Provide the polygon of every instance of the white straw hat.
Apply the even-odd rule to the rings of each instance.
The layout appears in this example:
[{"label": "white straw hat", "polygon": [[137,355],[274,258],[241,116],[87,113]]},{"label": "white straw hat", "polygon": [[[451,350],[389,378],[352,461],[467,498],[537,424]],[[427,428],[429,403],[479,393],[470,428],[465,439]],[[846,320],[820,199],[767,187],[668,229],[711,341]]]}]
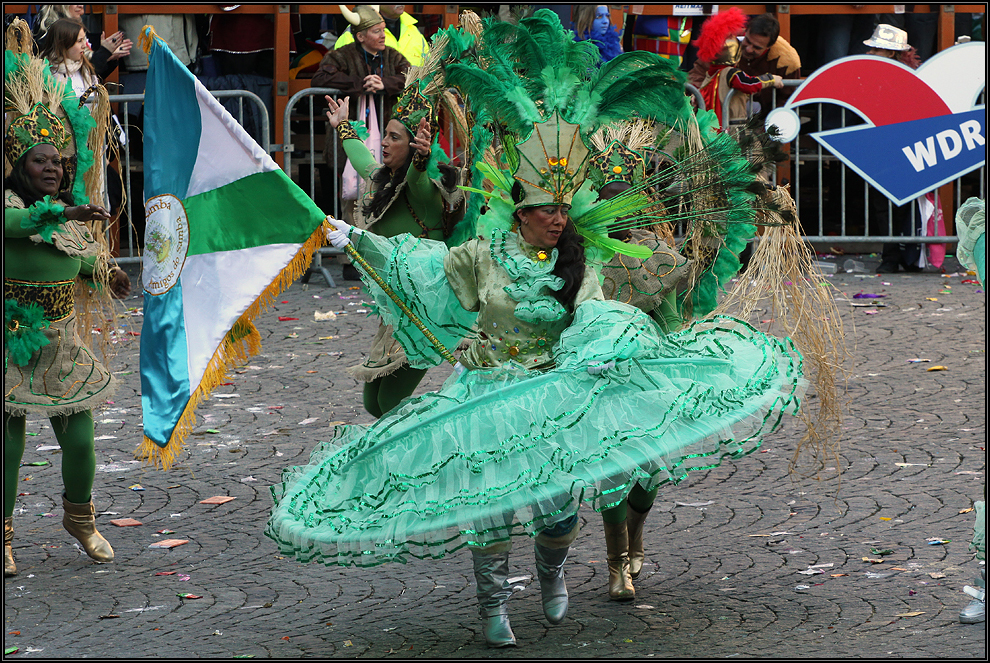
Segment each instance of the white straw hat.
[{"label": "white straw hat", "polygon": [[875,48],[896,51],[905,51],[911,48],[907,41],[907,32],[897,28],[888,24],[881,24],[877,25],[871,38],[862,42],[866,45]]}]

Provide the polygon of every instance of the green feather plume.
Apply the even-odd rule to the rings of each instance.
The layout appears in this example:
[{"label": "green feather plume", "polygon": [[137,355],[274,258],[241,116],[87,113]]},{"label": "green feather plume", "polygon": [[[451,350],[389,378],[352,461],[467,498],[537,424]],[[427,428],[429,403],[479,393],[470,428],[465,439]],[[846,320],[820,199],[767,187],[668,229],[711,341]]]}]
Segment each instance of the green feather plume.
[{"label": "green feather plume", "polygon": [[4,341],[9,361],[19,366],[24,366],[28,364],[33,354],[50,342],[42,330],[50,326],[50,322],[45,319],[44,309],[35,301],[24,305],[13,299],[4,299],[4,306],[5,323],[4,328]]}]

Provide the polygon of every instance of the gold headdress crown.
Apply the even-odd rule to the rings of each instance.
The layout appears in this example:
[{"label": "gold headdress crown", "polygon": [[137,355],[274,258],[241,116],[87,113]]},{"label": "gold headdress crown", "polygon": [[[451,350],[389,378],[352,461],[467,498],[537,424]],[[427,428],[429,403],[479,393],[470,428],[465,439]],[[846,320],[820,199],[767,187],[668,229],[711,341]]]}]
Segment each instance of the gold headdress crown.
[{"label": "gold headdress crown", "polygon": [[64,125],[51,111],[48,107],[39,102],[33,105],[29,113],[19,116],[12,120],[6,132],[4,142],[4,153],[7,160],[12,165],[22,156],[33,147],[43,144],[49,144],[53,146],[60,152],[70,143],[71,138]]},{"label": "gold headdress crown", "polygon": [[623,182],[633,185],[640,182],[646,178],[647,157],[640,150],[655,143],[657,136],[656,125],[640,118],[629,122],[613,123],[600,128],[590,138],[594,152],[589,161],[588,177],[598,190],[612,182]]},{"label": "gold headdress crown", "polygon": [[513,178],[523,186],[524,199],[516,204],[516,209],[533,206],[570,204],[573,194],[584,181],[589,152],[580,135],[580,126],[563,121],[555,112],[546,122],[534,123],[534,130],[527,139],[515,147],[520,162]]}]

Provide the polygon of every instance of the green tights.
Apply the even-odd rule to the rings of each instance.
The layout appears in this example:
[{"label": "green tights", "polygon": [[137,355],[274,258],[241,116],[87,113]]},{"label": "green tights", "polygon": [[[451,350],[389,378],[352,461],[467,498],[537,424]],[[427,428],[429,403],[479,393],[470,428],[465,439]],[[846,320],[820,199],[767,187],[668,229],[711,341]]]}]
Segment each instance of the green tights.
[{"label": "green tights", "polygon": [[665,334],[677,331],[683,322],[677,309],[676,296],[672,290],[661,301],[659,306],[650,313]]},{"label": "green tights", "polygon": [[[94,424],[92,412],[88,410],[66,416],[56,417],[50,419],[57,440],[62,450],[61,470],[66,499],[73,503],[88,503],[91,499],[91,491],[95,474]],[[12,516],[19,487],[18,476],[25,445],[26,432],[25,417],[10,416],[5,412],[3,417],[4,433],[4,518]]]},{"label": "green tights", "polygon": [[366,411],[378,418],[393,409],[400,401],[413,393],[427,372],[427,369],[416,369],[407,365],[390,374],[383,376],[365,384],[363,392],[363,403]]},{"label": "green tights", "polygon": [[626,520],[627,516],[627,504],[640,513],[645,513],[651,508],[658,492],[658,488],[648,491],[644,490],[639,484],[635,484],[631,490],[626,500],[623,500],[618,506],[601,511],[604,522],[611,524],[617,524]]}]

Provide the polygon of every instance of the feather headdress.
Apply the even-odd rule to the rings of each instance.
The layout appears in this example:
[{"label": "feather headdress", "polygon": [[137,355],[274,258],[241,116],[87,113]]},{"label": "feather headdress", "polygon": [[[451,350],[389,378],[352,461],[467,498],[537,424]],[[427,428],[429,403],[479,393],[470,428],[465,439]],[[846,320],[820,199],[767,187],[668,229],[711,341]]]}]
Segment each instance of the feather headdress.
[{"label": "feather headdress", "polygon": [[732,7],[711,17],[702,26],[700,37],[693,43],[698,47],[698,59],[708,62],[715,62],[725,46],[726,41],[741,34],[747,22],[747,17],[738,7]]}]

